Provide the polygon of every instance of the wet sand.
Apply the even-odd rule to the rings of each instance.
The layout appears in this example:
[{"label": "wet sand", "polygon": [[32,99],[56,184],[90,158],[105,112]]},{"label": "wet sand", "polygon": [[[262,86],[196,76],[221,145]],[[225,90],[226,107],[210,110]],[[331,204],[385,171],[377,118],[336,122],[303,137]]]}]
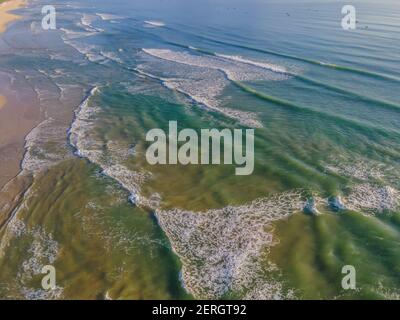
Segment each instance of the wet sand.
[{"label": "wet sand", "polygon": [[[31,102],[27,101],[22,101],[16,96],[15,92],[10,91],[2,81],[0,84],[0,172],[0,190],[9,181],[19,173],[20,169],[20,164],[23,157],[24,151],[25,136],[37,125],[40,119],[40,112],[38,106]],[[22,17],[7,12],[17,9],[25,4],[25,0],[0,1],[0,32],[4,32],[10,22],[14,21]]]},{"label": "wet sand", "polygon": [[17,15],[8,12],[17,9],[21,7],[25,4],[25,0],[14,0],[4,1],[0,0],[0,33],[5,31],[8,24],[13,21],[20,19],[21,17]]},{"label": "wet sand", "polygon": [[5,97],[0,95],[0,109],[5,105],[6,101]]},{"label": "wet sand", "polygon": [[1,102],[0,113],[0,230],[8,219],[14,208],[19,203],[20,197],[30,185],[31,177],[25,175],[23,176],[19,175],[21,168],[21,162],[24,156],[25,148],[25,138],[28,133],[41,122],[43,115],[41,114],[39,105],[33,96],[22,98],[26,93],[24,88],[19,88],[16,92],[9,89],[0,76],[0,97]]},{"label": "wet sand", "polygon": [[21,169],[20,165],[24,155],[25,137],[42,119],[39,105],[35,100],[34,96],[26,96],[25,88],[19,88],[16,90],[11,90],[8,83],[0,75],[0,230],[8,219],[14,208],[18,203],[21,196],[30,184],[30,176],[18,176]]},{"label": "wet sand", "polygon": [[32,106],[27,103],[22,103],[10,97],[4,105],[0,109],[0,189],[10,180],[18,174],[20,170],[20,163],[23,157],[24,152],[25,136],[37,125],[40,118],[40,113],[37,106],[32,105]]}]

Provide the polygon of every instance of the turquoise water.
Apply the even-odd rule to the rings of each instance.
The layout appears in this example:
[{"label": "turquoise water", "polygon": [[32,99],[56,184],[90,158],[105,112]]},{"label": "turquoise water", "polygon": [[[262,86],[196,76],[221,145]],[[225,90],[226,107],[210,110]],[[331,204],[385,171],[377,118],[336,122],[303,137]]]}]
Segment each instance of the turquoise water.
[{"label": "turquoise water", "polygon": [[[21,198],[7,225],[1,229],[1,254],[0,296],[24,298],[88,298],[92,299],[211,298],[272,299],[276,298],[347,299],[398,298],[399,277],[400,123],[400,99],[396,92],[400,84],[399,15],[396,1],[354,1],[358,16],[357,31],[344,31],[341,26],[341,2],[299,1],[119,1],[80,1],[57,5],[57,31],[43,31],[35,12],[40,2],[33,3],[21,11],[25,18],[3,36],[5,40],[12,38],[13,55],[2,54],[4,69],[17,86],[35,92],[47,118],[27,139],[27,148],[21,178],[34,176],[25,196]],[[151,166],[146,161],[146,133],[153,128],[168,129],[168,121],[177,121],[179,129],[230,128],[255,128],[255,170],[251,176],[235,176],[235,165],[177,165]],[[53,263],[59,273],[56,292],[44,292],[40,287],[40,266]],[[357,290],[343,290],[341,268],[352,264],[357,272]]]}]

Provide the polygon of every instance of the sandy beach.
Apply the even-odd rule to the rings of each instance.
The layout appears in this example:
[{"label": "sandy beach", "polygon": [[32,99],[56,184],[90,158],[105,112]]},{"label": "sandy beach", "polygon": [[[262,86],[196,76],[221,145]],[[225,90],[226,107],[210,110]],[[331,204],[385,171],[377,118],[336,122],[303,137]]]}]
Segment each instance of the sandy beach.
[{"label": "sandy beach", "polygon": [[5,97],[4,97],[0,95],[0,109],[5,105],[6,101]]},{"label": "sandy beach", "polygon": [[[40,116],[39,107],[30,101],[23,101],[17,98],[13,92],[7,89],[7,85],[0,81],[0,160],[2,164],[0,167],[0,189],[11,179],[18,174],[24,151],[24,141],[25,137],[38,123]],[[26,3],[22,0],[0,1],[0,32],[4,32],[10,22],[22,18],[17,15],[8,12],[21,7]]]},{"label": "sandy beach", "polygon": [[25,2],[24,0],[14,0],[4,1],[0,0],[0,33],[5,31],[6,28],[9,23],[18,19],[20,19],[20,16],[10,13],[8,12],[17,9],[23,6]]},{"label": "sandy beach", "polygon": [[0,98],[0,159],[1,163],[0,170],[0,188],[11,179],[18,174],[20,167],[20,163],[23,157],[25,140],[25,136],[37,125],[40,120],[40,111],[38,105],[27,101],[21,102],[11,95],[7,95],[7,100],[4,98]]}]

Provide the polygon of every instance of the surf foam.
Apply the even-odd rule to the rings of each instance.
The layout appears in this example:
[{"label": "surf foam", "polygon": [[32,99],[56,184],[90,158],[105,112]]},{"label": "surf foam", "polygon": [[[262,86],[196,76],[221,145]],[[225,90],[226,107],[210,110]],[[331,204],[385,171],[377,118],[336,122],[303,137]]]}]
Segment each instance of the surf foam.
[{"label": "surf foam", "polygon": [[400,192],[398,189],[398,180],[400,176],[399,171],[394,167],[388,164],[360,159],[349,163],[344,159],[340,160],[336,160],[334,164],[326,165],[327,170],[356,180],[358,182],[350,184],[348,194],[343,198],[343,202],[346,208],[352,210],[368,214],[383,213],[387,211],[395,211],[400,209]]},{"label": "surf foam", "polygon": [[170,240],[173,248],[182,261],[182,280],[185,286],[196,298],[217,299],[222,297],[230,292],[241,293],[243,298],[254,299],[279,299],[291,297],[292,292],[284,292],[282,285],[272,278],[268,279],[268,274],[276,270],[276,266],[266,264],[264,259],[267,254],[269,248],[277,243],[272,234],[271,222],[289,217],[293,213],[301,211],[304,206],[303,196],[301,192],[289,192],[254,201],[247,205],[211,210],[204,212],[194,212],[177,209],[165,211],[157,209],[156,216],[160,225]]},{"label": "surf foam", "polygon": [[[228,108],[221,106],[220,97],[224,89],[232,82],[264,80],[282,80],[288,78],[288,74],[283,73],[284,69],[269,64],[248,60],[241,58],[232,56],[194,55],[181,51],[174,51],[167,49],[143,49],[143,52],[152,57],[163,60],[163,63],[158,63],[150,60],[148,64],[142,64],[138,69],[145,73],[149,74],[153,77],[157,77],[166,87],[177,91],[187,95],[196,102],[208,108],[222,113],[229,117],[237,120],[244,125],[254,127],[260,127],[262,126],[255,113],[251,112]],[[154,74],[162,73],[158,76]]]},{"label": "surf foam", "polygon": [[107,21],[123,19],[123,17],[117,15],[105,13],[96,13],[96,15],[100,17],[103,21]]},{"label": "surf foam", "polygon": [[345,199],[345,204],[348,209],[360,212],[382,213],[386,211],[394,211],[400,209],[400,192],[397,190],[389,186],[381,186],[365,183],[353,187],[349,195]]},{"label": "surf foam", "polygon": [[144,24],[154,27],[162,27],[166,25],[165,23],[161,21],[152,20],[148,20],[143,22],[146,23]]},{"label": "surf foam", "polygon": [[[142,197],[140,197],[140,185],[148,178],[150,174],[145,172],[140,172],[131,170],[122,163],[129,155],[124,152],[123,157],[118,157],[115,152],[116,147],[116,143],[107,143],[105,150],[102,142],[93,135],[93,130],[96,124],[96,120],[94,116],[100,112],[100,108],[89,105],[91,98],[99,91],[99,87],[93,87],[76,111],[74,120],[69,131],[69,140],[71,144],[76,150],[76,154],[87,159],[101,168],[104,174],[114,179],[120,183],[122,187],[129,191],[131,195],[130,200],[135,204],[147,201]],[[104,156],[107,149],[113,155],[108,157]],[[132,151],[129,146],[126,152]],[[124,151],[119,151],[120,154]]]}]

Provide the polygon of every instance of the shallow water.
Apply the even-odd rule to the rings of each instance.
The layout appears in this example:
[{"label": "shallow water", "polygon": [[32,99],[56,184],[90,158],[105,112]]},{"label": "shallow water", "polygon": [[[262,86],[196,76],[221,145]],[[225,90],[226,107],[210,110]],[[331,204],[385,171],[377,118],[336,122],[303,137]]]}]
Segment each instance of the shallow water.
[{"label": "shallow water", "polygon": [[[400,174],[400,99],[395,93],[400,81],[399,25],[395,2],[355,2],[360,22],[356,31],[344,32],[340,25],[341,4],[334,3],[286,1],[278,4],[258,1],[134,1],[85,1],[56,5],[58,13],[58,30],[42,31],[35,9],[43,4],[37,0],[21,11],[25,19],[16,23],[3,37],[1,52],[2,69],[17,86],[29,86],[36,96],[47,119],[27,136],[25,156],[20,177],[33,177],[32,183],[15,207],[2,209],[10,218],[1,230],[0,253],[0,297],[37,298],[143,299],[152,298],[233,298],[258,299],[310,298],[315,299],[398,298]],[[234,165],[151,166],[145,160],[145,134],[152,128],[168,129],[168,121],[178,121],[178,128],[255,128],[255,170],[251,176],[235,176]],[[57,271],[57,290],[49,293],[40,288],[41,265],[53,264]],[[341,287],[343,265],[353,265],[357,271],[357,290],[344,291]]]}]

